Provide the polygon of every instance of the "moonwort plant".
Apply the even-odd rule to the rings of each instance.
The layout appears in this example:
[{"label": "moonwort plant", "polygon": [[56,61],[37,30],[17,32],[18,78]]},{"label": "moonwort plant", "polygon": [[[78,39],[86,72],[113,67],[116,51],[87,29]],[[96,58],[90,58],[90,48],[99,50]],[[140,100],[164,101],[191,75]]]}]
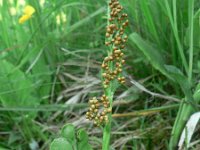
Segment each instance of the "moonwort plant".
[{"label": "moonwort plant", "polygon": [[102,80],[102,84],[104,91],[104,93],[99,100],[95,97],[89,100],[89,105],[90,107],[86,114],[86,118],[94,122],[94,126],[95,125],[99,127],[102,127],[103,131],[103,133],[102,150],[109,150],[110,141],[111,127],[112,117],[111,115],[112,111],[112,107],[113,97],[116,90],[119,85],[119,83],[121,84],[125,83],[125,77],[122,76],[122,69],[125,62],[123,50],[125,49],[125,44],[128,38],[128,37],[124,32],[125,28],[127,27],[129,22],[127,19],[128,15],[127,14],[123,12],[123,8],[120,4],[118,0],[112,0],[108,2],[108,18],[106,32],[105,38],[106,36],[105,45],[107,46],[108,50],[108,56],[104,58],[102,65],[101,74]]}]

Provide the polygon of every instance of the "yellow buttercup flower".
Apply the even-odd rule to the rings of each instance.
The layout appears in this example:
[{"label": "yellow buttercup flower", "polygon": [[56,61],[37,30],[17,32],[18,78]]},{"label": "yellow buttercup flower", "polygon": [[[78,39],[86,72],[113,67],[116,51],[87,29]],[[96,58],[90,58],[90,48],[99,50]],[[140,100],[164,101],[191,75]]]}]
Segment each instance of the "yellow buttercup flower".
[{"label": "yellow buttercup flower", "polygon": [[21,24],[28,20],[29,19],[30,19],[35,11],[35,10],[32,6],[28,5],[27,5],[24,10],[24,14],[19,18],[19,23]]}]

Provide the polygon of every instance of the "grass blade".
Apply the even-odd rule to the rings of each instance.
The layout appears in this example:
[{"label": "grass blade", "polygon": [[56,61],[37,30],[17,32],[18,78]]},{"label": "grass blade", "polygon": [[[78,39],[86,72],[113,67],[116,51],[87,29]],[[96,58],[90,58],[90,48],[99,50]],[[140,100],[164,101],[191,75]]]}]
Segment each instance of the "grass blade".
[{"label": "grass blade", "polygon": [[164,58],[163,58],[161,53],[153,47],[151,43],[149,43],[142,39],[142,37],[141,37],[136,33],[134,33],[130,35],[130,40],[138,47],[140,51],[142,51],[144,55],[145,55],[152,65],[152,66],[158,70],[163,74],[169,78],[173,80],[168,73],[165,67],[165,65]]},{"label": "grass blade", "polygon": [[189,6],[189,11],[188,9],[189,15],[187,16],[189,16],[188,20],[189,26],[189,73],[188,78],[190,83],[192,82],[192,78],[193,62],[193,22],[194,16],[193,18],[194,14],[194,0],[190,0],[189,2],[188,0]]}]

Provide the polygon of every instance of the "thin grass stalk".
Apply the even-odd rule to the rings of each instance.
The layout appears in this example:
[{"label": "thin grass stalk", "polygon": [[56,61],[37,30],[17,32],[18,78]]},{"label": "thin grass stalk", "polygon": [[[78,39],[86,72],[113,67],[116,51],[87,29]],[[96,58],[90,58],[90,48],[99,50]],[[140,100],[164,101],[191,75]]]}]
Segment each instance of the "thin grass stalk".
[{"label": "thin grass stalk", "polygon": [[[177,26],[177,22],[173,20],[175,20],[177,19],[176,16],[176,11],[177,13],[176,6],[176,0],[173,1],[173,17],[172,15],[168,1],[168,0],[163,1],[165,2],[165,4],[167,11],[170,22],[172,28],[172,32],[173,31],[176,42],[177,43],[178,51],[181,57],[181,61],[182,60],[185,71],[188,74],[189,73],[188,64],[186,60],[186,59],[185,55],[183,51],[183,46],[182,48],[180,40],[179,38]],[[174,19],[173,18],[174,16]]]},{"label": "thin grass stalk", "polygon": [[160,41],[156,28],[156,26],[152,17],[151,10],[150,12],[149,4],[147,4],[151,2],[144,0],[139,1],[141,2],[141,7],[144,14],[145,20],[148,20],[146,21],[147,25],[149,31],[150,29],[150,33],[151,31],[155,40],[158,44],[160,47],[161,45]]},{"label": "thin grass stalk", "polygon": [[192,82],[192,78],[193,62],[193,25],[194,9],[194,0],[190,0],[188,1],[189,9],[188,7],[189,11],[188,9],[189,15],[188,14],[189,18],[188,16],[189,27],[189,73],[188,78],[190,85]]}]

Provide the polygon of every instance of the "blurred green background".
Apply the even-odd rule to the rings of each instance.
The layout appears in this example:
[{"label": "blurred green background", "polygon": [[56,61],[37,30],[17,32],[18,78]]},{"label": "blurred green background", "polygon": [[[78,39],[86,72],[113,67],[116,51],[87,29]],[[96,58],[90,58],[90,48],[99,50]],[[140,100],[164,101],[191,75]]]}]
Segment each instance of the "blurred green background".
[{"label": "blurred green background", "polygon": [[[50,143],[58,134],[60,127],[67,123],[72,123],[77,127],[83,127],[87,129],[92,147],[100,150],[102,133],[100,129],[94,128],[91,123],[85,120],[84,114],[87,109],[88,98],[92,96],[100,96],[102,92],[100,77],[100,66],[103,59],[107,54],[106,48],[104,44],[107,19],[106,12],[107,4],[105,0],[27,0],[0,0],[0,149],[22,150],[27,149],[35,150],[40,149],[48,149]],[[145,111],[152,108],[162,109],[168,106],[163,113],[159,112],[153,115],[129,117],[114,118],[113,123],[111,145],[113,149],[167,149],[171,131],[177,112],[179,102],[174,102],[172,98],[181,99],[193,92],[200,79],[200,62],[199,58],[200,48],[200,0],[162,0],[120,0],[129,19],[130,25],[126,32],[130,37],[125,51],[126,61],[124,72],[127,78],[127,84],[120,87],[115,96],[116,102],[113,113],[125,113],[140,110]],[[26,5],[31,5],[36,11],[29,20],[22,24],[17,23]],[[147,93],[141,88],[134,86],[132,80],[137,81],[151,91],[171,98],[165,99]],[[200,135],[195,135],[194,140],[198,139]],[[193,146],[194,150],[199,142]],[[186,79],[189,84],[184,84]],[[166,67],[168,65],[173,67]]]}]

